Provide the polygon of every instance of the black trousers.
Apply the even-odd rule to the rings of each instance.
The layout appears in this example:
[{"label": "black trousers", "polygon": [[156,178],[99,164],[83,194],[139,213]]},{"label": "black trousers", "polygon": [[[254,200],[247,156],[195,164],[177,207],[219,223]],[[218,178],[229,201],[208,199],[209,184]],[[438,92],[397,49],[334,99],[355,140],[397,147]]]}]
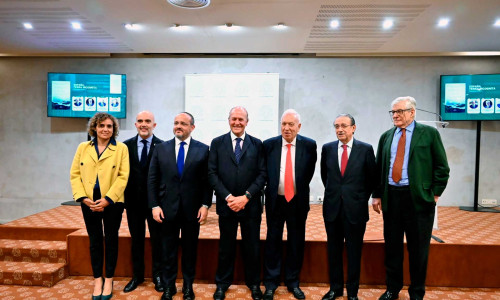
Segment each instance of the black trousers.
[{"label": "black trousers", "polygon": [[218,264],[215,279],[217,286],[225,290],[231,285],[234,277],[234,268],[236,253],[236,242],[238,225],[240,223],[242,239],[242,253],[244,264],[245,282],[247,286],[260,285],[260,233],[261,215],[255,218],[234,216],[229,217],[219,216],[219,225],[220,235],[218,259]]},{"label": "black trousers", "polygon": [[307,215],[302,211],[298,211],[296,203],[293,198],[289,203],[283,196],[278,195],[275,209],[272,215],[266,216],[267,224],[267,235],[265,247],[264,268],[264,284],[267,289],[275,289],[279,286],[282,263],[283,242],[282,238],[285,222],[287,230],[286,255],[284,269],[285,285],[290,288],[294,288],[299,286],[299,277],[303,262],[305,242],[305,231]]},{"label": "black trousers", "polygon": [[[162,227],[162,234],[163,256],[167,259],[163,269],[162,279],[166,287],[174,287],[177,276],[178,268],[178,258],[179,244],[182,250],[181,258],[181,262],[183,278],[183,285],[187,287],[192,285],[194,281],[197,257],[197,248],[200,226],[197,219],[191,220],[189,221],[184,218],[182,213],[179,212],[175,220],[169,221],[163,220]],[[181,237],[179,239],[179,233],[181,233]]]},{"label": "black trousers", "polygon": [[325,226],[327,235],[328,263],[329,267],[330,289],[334,291],[343,291],[344,282],[343,261],[344,239],[347,253],[348,273],[346,287],[348,296],[353,297],[357,296],[359,285],[362,249],[363,243],[363,239],[366,228],[366,223],[362,222],[355,224],[349,223],[344,210],[341,206],[341,211],[333,222],[325,222]]},{"label": "black trousers", "polygon": [[[104,208],[104,212],[92,212],[88,206],[82,203],[81,206],[83,216],[90,242],[90,254],[93,273],[94,278],[102,277],[104,257],[105,257],[105,274],[106,278],[110,278],[114,276],[115,268],[117,263],[118,253],[118,233],[122,218],[124,207],[123,203],[117,203],[111,204]],[[104,236],[104,244],[103,241],[103,234]],[[95,198],[93,199],[98,199],[101,197]]]},{"label": "black trousers", "polygon": [[147,222],[150,235],[151,248],[152,252],[152,273],[153,277],[159,276],[162,270],[164,258],[162,258],[161,229],[161,224],[155,221],[152,216],[152,210],[146,206],[147,199],[140,199],[140,205],[128,205],[126,209],[129,230],[131,237],[131,252],[133,267],[133,276],[139,279],[143,279],[145,270],[144,255],[145,252],[144,247],[145,243],[146,223]]},{"label": "black trousers", "polygon": [[388,210],[383,213],[384,225],[385,253],[386,281],[388,290],[395,293],[399,292],[403,285],[404,234],[406,234],[407,246],[409,257],[409,264],[411,284],[408,291],[411,299],[423,299],[425,292],[425,281],[426,277],[429,248],[433,225],[435,210],[434,206],[430,202],[428,208],[421,212],[416,212],[411,198],[411,194],[409,188],[401,188],[389,187]]}]

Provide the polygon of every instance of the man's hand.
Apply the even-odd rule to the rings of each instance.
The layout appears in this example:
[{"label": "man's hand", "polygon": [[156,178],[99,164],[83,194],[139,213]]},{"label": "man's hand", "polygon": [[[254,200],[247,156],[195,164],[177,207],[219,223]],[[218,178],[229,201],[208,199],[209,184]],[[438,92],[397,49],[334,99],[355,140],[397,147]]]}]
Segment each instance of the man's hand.
[{"label": "man's hand", "polygon": [[228,206],[230,209],[236,212],[238,212],[245,208],[245,206],[248,202],[249,201],[247,197],[244,195],[236,197],[235,197],[231,195],[227,198]]},{"label": "man's hand", "polygon": [[162,221],[164,218],[163,212],[161,208],[160,207],[156,207],[152,209],[152,211],[153,219],[159,223],[162,223]]},{"label": "man's hand", "polygon": [[381,198],[372,198],[372,206],[375,212],[378,212],[376,213],[380,214],[381,208]]},{"label": "man's hand", "polygon": [[436,204],[437,203],[439,199],[439,196],[434,196],[434,200]]},{"label": "man's hand", "polygon": [[109,205],[110,204],[105,198],[101,198],[101,199],[96,200],[94,204],[89,206],[92,211],[95,212],[103,212],[105,207]]},{"label": "man's hand", "polygon": [[204,224],[207,218],[208,214],[208,208],[204,206],[203,206],[199,209],[197,217],[200,220],[198,221],[200,224]]}]

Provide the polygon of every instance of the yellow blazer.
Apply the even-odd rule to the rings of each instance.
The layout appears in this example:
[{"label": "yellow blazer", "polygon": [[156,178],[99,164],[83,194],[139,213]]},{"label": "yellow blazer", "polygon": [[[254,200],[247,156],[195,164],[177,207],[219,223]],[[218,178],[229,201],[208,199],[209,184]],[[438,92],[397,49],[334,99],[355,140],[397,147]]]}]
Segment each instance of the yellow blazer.
[{"label": "yellow blazer", "polygon": [[88,141],[80,144],[75,154],[71,168],[70,177],[74,201],[84,197],[94,200],[98,200],[93,198],[93,191],[98,175],[101,194],[104,199],[105,195],[115,202],[124,202],[124,193],[128,180],[130,170],[128,149],[126,145],[118,141],[114,146],[111,142],[98,160],[98,158],[93,141]]}]

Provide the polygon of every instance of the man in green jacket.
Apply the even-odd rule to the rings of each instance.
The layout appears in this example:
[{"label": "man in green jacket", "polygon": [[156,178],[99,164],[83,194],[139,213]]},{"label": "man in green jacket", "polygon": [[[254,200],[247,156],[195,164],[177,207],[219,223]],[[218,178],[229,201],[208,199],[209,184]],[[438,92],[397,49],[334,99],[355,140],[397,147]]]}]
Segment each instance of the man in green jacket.
[{"label": "man in green jacket", "polygon": [[385,132],[379,140],[376,161],[381,180],[379,187],[373,192],[373,207],[376,212],[383,211],[384,227],[386,279],[387,291],[378,299],[385,300],[397,299],[403,283],[404,234],[406,234],[407,246],[409,257],[410,275],[411,283],[408,291],[411,299],[423,299],[425,292],[425,282],[427,267],[429,246],[432,232],[436,203],[446,187],[449,176],[449,168],[444,148],[439,133],[435,128],[415,122],[416,102],[414,97],[398,97],[392,102],[390,111],[395,127]]}]

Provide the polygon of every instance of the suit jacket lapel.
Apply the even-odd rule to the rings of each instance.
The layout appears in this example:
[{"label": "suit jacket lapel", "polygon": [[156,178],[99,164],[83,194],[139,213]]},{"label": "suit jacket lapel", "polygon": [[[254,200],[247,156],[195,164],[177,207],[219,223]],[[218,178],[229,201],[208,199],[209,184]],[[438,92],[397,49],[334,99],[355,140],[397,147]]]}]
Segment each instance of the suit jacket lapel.
[{"label": "suit jacket lapel", "polygon": [[282,142],[282,138],[280,135],[274,142],[274,144],[272,148],[272,152],[271,156],[274,160],[274,162],[273,167],[276,175],[275,178],[276,183],[279,184],[280,174],[281,161],[282,147],[283,147]]},{"label": "suit jacket lapel", "polygon": [[338,161],[339,142],[338,140],[331,146],[335,148],[331,150],[333,150],[333,154],[334,168],[338,175],[339,176],[341,176],[341,172]]},{"label": "suit jacket lapel", "polygon": [[306,161],[303,159],[304,151],[302,143],[303,143],[302,139],[300,135],[297,135],[296,140],[295,162],[295,168],[294,166],[295,174],[294,182],[297,187],[297,182],[301,182],[299,180],[301,173],[299,170],[305,170],[305,167],[303,167],[302,162]]},{"label": "suit jacket lapel", "polygon": [[412,137],[410,142],[409,159],[410,159],[414,149],[419,140],[422,136],[422,129],[420,125],[419,126],[415,120],[414,132],[412,133]]},{"label": "suit jacket lapel", "polygon": [[197,148],[195,142],[195,140],[191,138],[191,142],[190,143],[184,165],[183,174],[182,176],[184,176],[184,174],[187,169],[191,163],[193,159],[193,158],[196,154]]},{"label": "suit jacket lapel", "polygon": [[230,153],[230,156],[235,165],[236,163],[237,165],[236,161],[235,154],[234,154],[232,142],[230,133],[229,133],[225,135],[223,139],[223,145],[224,149]]},{"label": "suit jacket lapel", "polygon": [[138,149],[138,144],[137,146],[139,136],[137,134],[133,141],[133,147],[130,147],[133,149],[131,149],[129,154],[135,164],[139,164]]},{"label": "suit jacket lapel", "polygon": [[[353,138],[353,143],[352,147],[348,160],[345,172],[344,173],[344,177],[345,177],[349,174],[349,170],[351,169],[353,164],[357,161],[360,154],[360,151],[358,146],[358,142],[354,139]],[[337,149],[338,151],[338,146]]]},{"label": "suit jacket lapel", "polygon": [[89,145],[90,145],[87,149],[87,154],[93,159],[96,164],[99,160],[95,149],[95,146],[93,142],[90,142]]},{"label": "suit jacket lapel", "polygon": [[245,137],[245,138],[243,142],[243,145],[241,153],[241,156],[242,158],[245,152],[248,148],[249,147],[251,142],[250,139],[249,135],[246,132]]}]

